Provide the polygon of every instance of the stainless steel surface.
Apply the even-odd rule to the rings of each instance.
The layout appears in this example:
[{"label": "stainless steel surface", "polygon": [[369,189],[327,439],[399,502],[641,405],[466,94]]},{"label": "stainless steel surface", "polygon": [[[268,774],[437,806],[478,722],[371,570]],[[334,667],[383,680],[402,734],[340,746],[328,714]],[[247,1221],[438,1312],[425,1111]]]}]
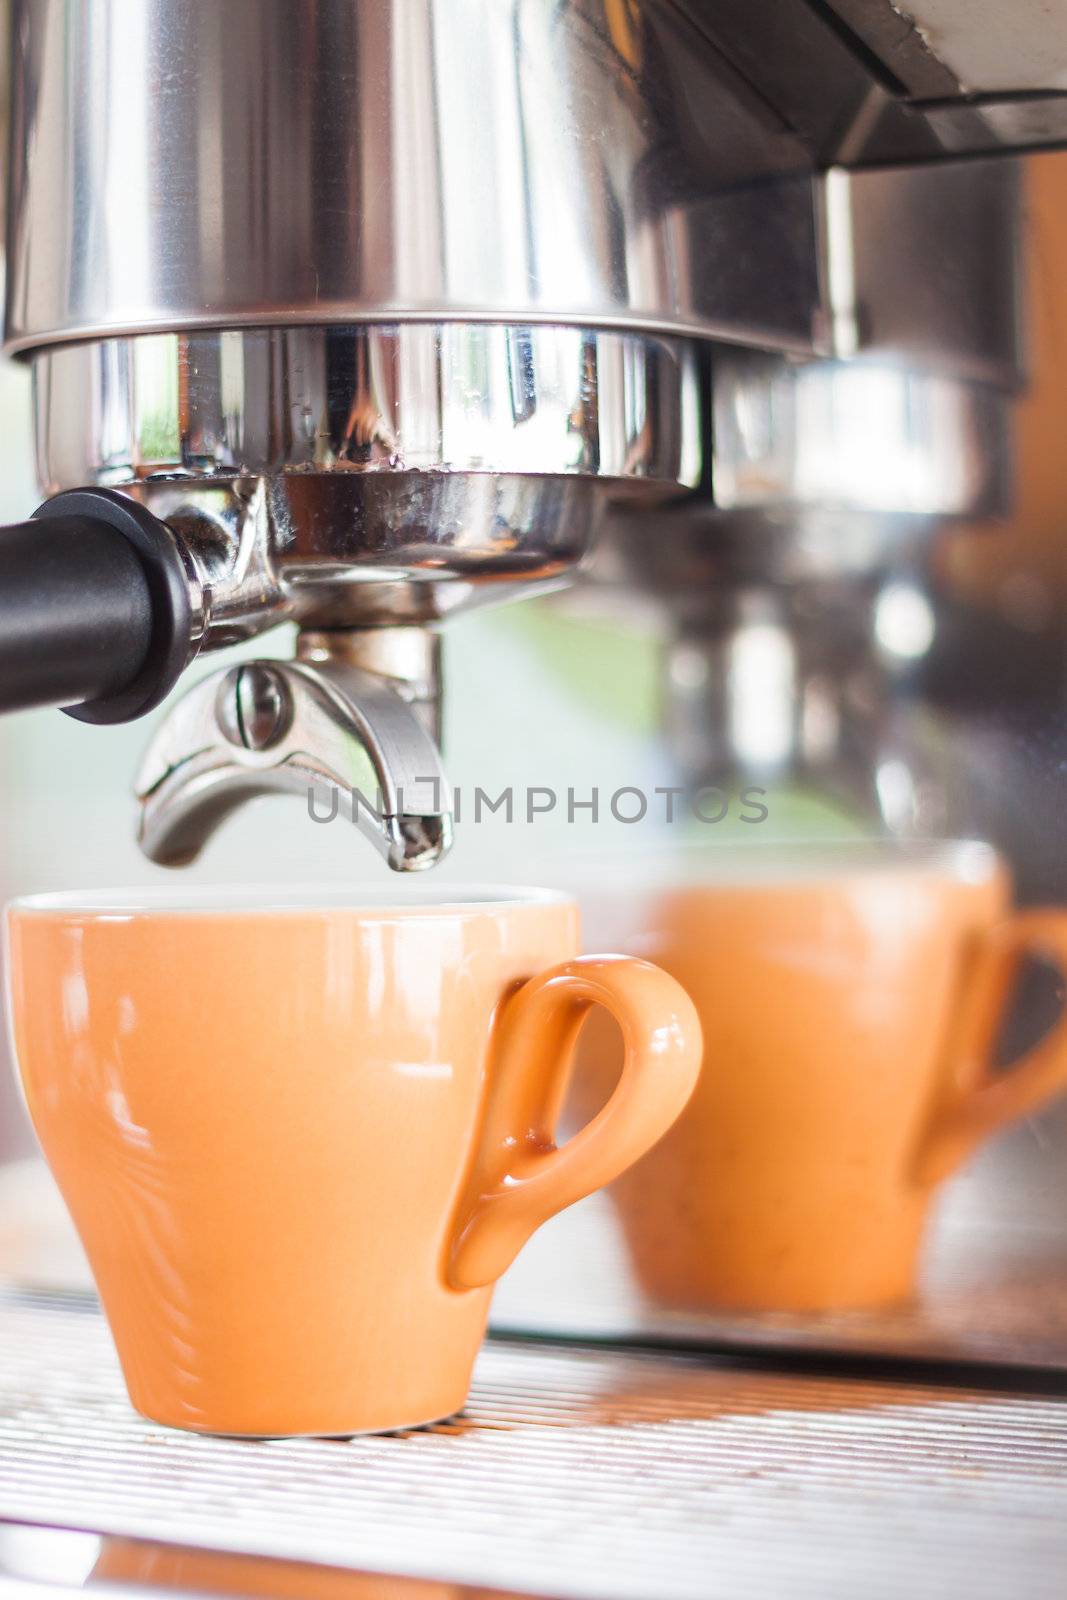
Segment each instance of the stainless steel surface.
[{"label": "stainless steel surface", "polygon": [[827,173],[818,184],[827,339],[839,358],[799,361],[774,353],[713,346],[707,357],[706,396],[710,444],[700,491],[654,513],[655,538],[646,509],[638,517],[621,501],[607,519],[586,574],[595,581],[630,585],[697,613],[722,586],[782,583],[870,574],[919,547],[943,520],[1003,518],[1011,509],[1013,449],[1012,411],[1025,371],[1020,319],[1020,169],[1010,160],[980,160],[911,169]]},{"label": "stainless steel surface", "polygon": [[1021,195],[1018,163],[1002,157],[852,172],[838,168],[828,172],[817,190],[823,243],[825,302],[836,354],[847,357],[858,351],[935,372],[1013,388],[1022,378],[1018,256],[1020,245]]},{"label": "stainless steel surface", "polygon": [[438,617],[468,602],[503,598],[515,587],[561,580],[587,549],[600,513],[613,498],[655,503],[694,485],[701,472],[699,387],[693,350],[683,343],[572,328],[426,324],[414,326],[236,331],[101,341],[51,350],[34,361],[38,473],[47,492],[92,482],[125,489],[166,520],[190,554],[204,588],[203,648],[226,644],[290,617],[328,627]]},{"label": "stainless steel surface", "polygon": [[245,1444],[165,1432],[131,1413],[101,1317],[71,1303],[6,1296],[0,1306],[0,1517],[319,1562],[592,1600],[677,1600],[791,1595],[928,1599],[947,1595],[1060,1597],[1067,1554],[1067,1403],[1048,1394],[950,1384],[940,1377],[897,1379],[763,1370],[682,1356],[492,1342],[483,1349],[468,1410],[453,1423],[412,1434],[337,1442]]},{"label": "stainless steel surface", "polygon": [[669,616],[696,619],[710,613],[725,588],[858,581],[918,559],[945,520],[1001,518],[1010,508],[1013,431],[1011,398],[993,386],[963,382],[914,367],[873,361],[792,363],[753,353],[715,351],[708,380],[712,439],[708,482],[698,495],[638,514],[619,504],[605,517],[600,536],[581,571],[585,583],[657,601]]},{"label": "stainless steel surface", "polygon": [[435,742],[439,742],[441,735],[443,682],[441,636],[436,629],[418,626],[384,626],[366,629],[302,630],[297,635],[296,659],[310,665],[332,665],[355,668],[372,674],[397,693],[418,716]]},{"label": "stainless steel surface", "polygon": [[[782,348],[811,349],[818,291],[809,171],[844,161],[917,159],[1065,136],[1056,98],[976,106],[960,99],[958,83],[924,49],[912,100],[901,94],[898,36],[890,74],[878,72],[867,47],[800,0],[779,0],[774,17],[736,0],[586,0],[553,9],[537,0],[315,1],[297,9],[278,0],[14,0],[14,76],[7,342],[23,350],[64,339],[197,326],[453,317],[662,328]],[[890,9],[865,0],[866,17]]]},{"label": "stainless steel surface", "polygon": [[176,474],[197,480],[240,475],[389,473],[426,471],[567,474],[648,481],[652,488],[688,487],[699,472],[699,437],[693,434],[694,379],[692,349],[686,341],[582,328],[437,320],[429,323],[195,332],[98,341],[54,350],[35,361],[35,404],[41,483],[47,492],[93,480],[114,487]]},{"label": "stainless steel surface", "polygon": [[[893,357],[799,364],[753,353],[725,352],[713,359],[711,383],[713,509],[727,514],[765,510],[789,530],[799,548],[792,568],[782,562],[782,576],[802,575],[822,558],[822,569],[848,570],[869,564],[872,525],[885,529],[877,550],[893,537],[893,519],[1002,516],[1010,505],[1011,394],[993,384],[973,382],[909,359],[903,348]],[[732,542],[743,562],[742,533]],[[726,538],[731,525],[720,519]]]},{"label": "stainless steel surface", "polygon": [[166,866],[183,865],[194,859],[210,835],[244,801],[259,794],[288,793],[304,797],[310,812],[320,823],[342,814],[365,835],[394,870],[411,871],[435,865],[452,842],[451,797],[434,738],[417,711],[380,672],[325,658],[320,645],[319,660],[249,662],[214,673],[197,683],[171,710],[147,749],[135,786],[140,808],[139,841],[147,857]]},{"label": "stainless steel surface", "polygon": [[61,340],[198,327],[424,319],[564,322],[711,334],[808,350],[817,288],[811,196],[802,175],[811,164],[799,135],[768,110],[674,0],[579,0],[561,7],[534,0],[308,0],[298,7],[278,0],[15,0],[13,129],[6,324],[8,349],[29,350]]}]

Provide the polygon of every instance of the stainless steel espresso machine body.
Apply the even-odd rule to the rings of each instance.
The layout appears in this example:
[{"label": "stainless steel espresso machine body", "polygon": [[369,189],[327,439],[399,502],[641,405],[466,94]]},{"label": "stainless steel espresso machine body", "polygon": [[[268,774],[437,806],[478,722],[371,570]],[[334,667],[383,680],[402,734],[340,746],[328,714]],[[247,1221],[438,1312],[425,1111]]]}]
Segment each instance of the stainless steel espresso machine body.
[{"label": "stainless steel espresso machine body", "polygon": [[[750,348],[785,360],[878,353],[940,366],[989,394],[1010,362],[1010,242],[964,172],[932,201],[921,179],[886,180],[860,206],[843,165],[914,162],[1051,141],[1064,131],[1060,96],[967,96],[892,9],[641,1],[462,0],[276,3],[244,0],[14,0],[6,349],[33,366],[39,477],[51,501],[18,550],[34,600],[34,650],[12,625],[5,703],[63,702],[87,720],[120,720],[158,703],[193,656],[291,620],[302,630],[296,663],[222,671],[159,732],[138,779],[144,849],[159,862],[183,862],[244,795],[321,783],[338,790],[392,867],[431,865],[449,846],[449,795],[435,747],[438,623],[459,608],[568,581],[609,511],[655,509],[706,484],[730,383],[727,358],[708,392],[705,350]],[[936,270],[925,294],[900,295],[877,236],[921,240],[931,221],[982,247],[977,295],[955,293]],[[762,513],[766,481],[728,483],[720,444],[715,496]],[[951,466],[911,497],[907,510],[925,514],[953,491]],[[87,522],[102,550],[71,596],[69,541],[84,553]],[[638,581],[659,536],[637,518]],[[42,665],[64,654],[82,667],[50,675]],[[140,592],[127,571],[131,552],[145,570]],[[351,802],[352,789],[378,794],[378,807]],[[45,570],[69,574],[52,595]]]},{"label": "stainless steel espresso machine body", "polygon": [[187,656],[293,620],[303,629],[299,666],[271,668],[270,691],[283,702],[270,727],[251,730],[241,704],[252,680],[225,673],[156,742],[140,780],[147,850],[159,860],[187,859],[216,818],[245,793],[319,779],[347,790],[366,777],[384,795],[384,820],[368,827],[394,867],[424,866],[448,848],[448,794],[431,741],[437,693],[435,643],[421,634],[460,607],[561,581],[578,562],[609,499],[655,503],[694,486],[700,474],[699,400],[692,337],[714,313],[695,281],[699,244],[654,169],[672,129],[591,13],[481,5],[180,3],[59,3],[15,6],[7,348],[33,363],[39,474],[49,494],[89,486],[122,491],[170,534],[188,583]]}]

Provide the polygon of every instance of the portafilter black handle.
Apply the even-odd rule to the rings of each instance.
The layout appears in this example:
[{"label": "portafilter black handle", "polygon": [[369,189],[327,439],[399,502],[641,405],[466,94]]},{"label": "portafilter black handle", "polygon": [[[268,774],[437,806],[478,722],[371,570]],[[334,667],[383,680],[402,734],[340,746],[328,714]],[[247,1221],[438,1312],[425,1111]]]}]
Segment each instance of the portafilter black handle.
[{"label": "portafilter black handle", "polygon": [[131,721],[159,703],[173,686],[191,654],[191,612],[189,582],[177,543],[167,527],[136,501],[107,489],[90,488],[63,492],[41,505],[29,522],[0,527],[0,712],[43,705],[61,706],[73,717],[95,724]]}]

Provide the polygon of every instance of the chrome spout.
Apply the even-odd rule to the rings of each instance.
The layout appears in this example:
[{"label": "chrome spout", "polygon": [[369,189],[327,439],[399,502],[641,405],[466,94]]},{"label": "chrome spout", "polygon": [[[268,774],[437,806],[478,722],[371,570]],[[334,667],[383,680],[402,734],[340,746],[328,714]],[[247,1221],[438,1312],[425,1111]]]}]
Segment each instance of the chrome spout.
[{"label": "chrome spout", "polygon": [[146,855],[161,865],[180,866],[192,861],[232,810],[251,797],[278,792],[305,795],[312,816],[346,817],[372,843],[394,871],[417,871],[433,865],[448,851],[452,838],[451,799],[438,748],[418,711],[388,681],[359,667],[327,659],[314,661],[253,661],[209,675],[179,701],[147,749],[135,786],[140,809],[139,842]]}]

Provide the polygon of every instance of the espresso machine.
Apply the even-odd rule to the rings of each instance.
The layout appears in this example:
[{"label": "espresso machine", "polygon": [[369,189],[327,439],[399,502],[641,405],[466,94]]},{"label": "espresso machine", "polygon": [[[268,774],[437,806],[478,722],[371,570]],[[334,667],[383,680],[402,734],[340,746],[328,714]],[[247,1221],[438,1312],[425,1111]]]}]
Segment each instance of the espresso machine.
[{"label": "espresso machine", "polygon": [[[251,793],[322,785],[338,794],[395,870],[433,864],[450,842],[449,790],[437,750],[440,624],[457,609],[565,582],[588,549],[605,505],[629,500],[652,506],[696,486],[701,472],[697,333],[716,310],[693,277],[687,182],[657,168],[673,157],[672,113],[633,55],[655,45],[622,9],[605,36],[600,8],[304,4],[119,2],[15,6],[6,347],[33,366],[39,476],[49,496],[32,523],[5,535],[9,621],[3,676],[7,706],[58,702],[83,721],[112,722],[142,715],[171,691],[191,658],[291,620],[299,627],[295,661],[224,668],[177,701],[151,744],[137,781],[143,848],[156,862],[187,862],[219,820]],[[685,71],[686,20],[666,17],[661,48]],[[792,201],[803,252],[808,218]]]},{"label": "espresso machine", "polygon": [[47,497],[33,518],[0,538],[2,704],[56,704],[86,722],[135,719],[167,698],[195,657],[295,621],[295,659],[223,666],[171,701],[137,775],[141,842],[151,860],[180,865],[248,795],[325,788],[398,871],[433,865],[451,840],[449,788],[438,750],[441,624],[467,607],[568,584],[582,569],[666,598],[678,620],[674,720],[708,722],[702,687],[726,681],[715,660],[737,629],[809,591],[867,580],[936,519],[1002,504],[1008,476],[1011,394],[1018,377],[1014,175],[1004,151],[1056,142],[1067,130],[1064,97],[1012,78],[1010,53],[994,52],[995,77],[957,76],[925,30],[888,5],[607,0],[265,3],[261,0],[14,0],[5,349],[32,367],[38,476]]}]

